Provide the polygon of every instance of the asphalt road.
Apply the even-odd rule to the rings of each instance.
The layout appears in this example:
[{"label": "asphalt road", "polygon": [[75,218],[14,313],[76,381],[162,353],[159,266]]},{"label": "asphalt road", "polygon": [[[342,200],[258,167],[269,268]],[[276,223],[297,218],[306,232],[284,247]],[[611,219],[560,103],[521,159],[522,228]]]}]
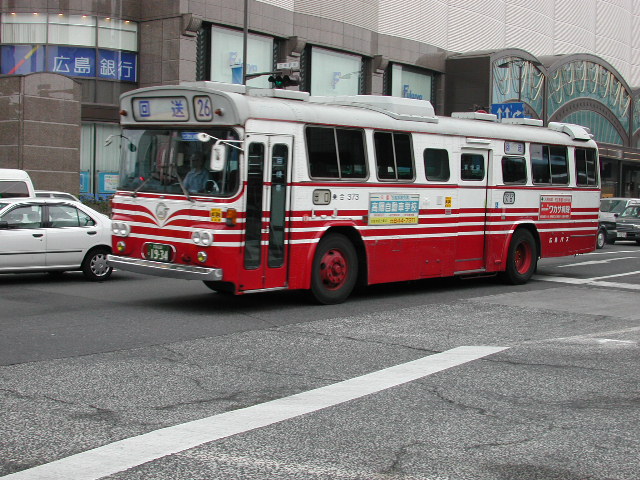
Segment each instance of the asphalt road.
[{"label": "asphalt road", "polygon": [[639,332],[640,246],[620,243],[587,255],[541,261],[534,280],[523,286],[505,286],[494,278],[434,280],[370,287],[340,306],[314,306],[303,292],[282,292],[234,297],[215,294],[199,283],[151,278],[118,271],[104,284],[91,284],[73,272],[56,279],[47,275],[0,275],[0,474],[9,479],[252,479],[597,480],[637,480],[640,476],[640,378]]}]

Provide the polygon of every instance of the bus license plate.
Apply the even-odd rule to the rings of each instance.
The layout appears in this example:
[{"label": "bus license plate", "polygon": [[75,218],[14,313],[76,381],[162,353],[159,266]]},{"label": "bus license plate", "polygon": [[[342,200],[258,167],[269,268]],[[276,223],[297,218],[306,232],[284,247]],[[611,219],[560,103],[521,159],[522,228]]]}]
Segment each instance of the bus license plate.
[{"label": "bus license plate", "polygon": [[171,259],[171,246],[167,245],[151,243],[147,244],[146,253],[146,259],[164,262],[169,262]]}]

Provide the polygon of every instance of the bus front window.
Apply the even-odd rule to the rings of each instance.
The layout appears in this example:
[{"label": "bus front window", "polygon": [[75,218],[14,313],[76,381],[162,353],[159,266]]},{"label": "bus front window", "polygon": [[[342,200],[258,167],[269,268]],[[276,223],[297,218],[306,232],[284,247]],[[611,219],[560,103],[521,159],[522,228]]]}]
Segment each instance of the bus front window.
[{"label": "bus front window", "polygon": [[[198,131],[168,130],[151,130],[125,129],[122,134],[120,190],[155,193],[196,195],[201,196],[230,196],[236,193],[239,185],[239,149],[228,148],[223,170],[218,171],[210,170],[213,141],[203,142],[198,139]],[[238,136],[230,129],[212,129],[202,131],[211,137],[235,140]]]}]

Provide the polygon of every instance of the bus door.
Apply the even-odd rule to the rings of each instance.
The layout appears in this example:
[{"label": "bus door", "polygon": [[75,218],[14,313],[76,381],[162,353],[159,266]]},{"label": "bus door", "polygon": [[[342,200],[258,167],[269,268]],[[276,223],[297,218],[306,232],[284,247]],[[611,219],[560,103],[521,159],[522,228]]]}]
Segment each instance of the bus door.
[{"label": "bus door", "polygon": [[487,198],[489,150],[470,149],[462,148],[460,162],[460,185],[458,199],[459,216],[458,223],[458,234],[456,242],[456,251],[454,268],[455,274],[467,272],[481,271],[485,269],[486,245],[485,237],[486,233]]},{"label": "bus door", "polygon": [[292,150],[292,136],[247,134],[245,141],[248,163],[247,171],[246,208],[246,228],[243,263],[244,271],[238,288],[242,291],[285,287],[287,283],[287,246],[288,230],[286,220],[287,198],[287,188]]}]

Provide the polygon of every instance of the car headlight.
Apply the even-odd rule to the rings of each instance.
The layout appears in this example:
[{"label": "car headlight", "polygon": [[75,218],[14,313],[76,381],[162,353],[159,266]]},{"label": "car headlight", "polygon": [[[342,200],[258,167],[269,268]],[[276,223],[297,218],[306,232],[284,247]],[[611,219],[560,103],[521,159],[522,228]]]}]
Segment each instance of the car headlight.
[{"label": "car headlight", "polygon": [[194,231],[192,234],[192,240],[195,244],[205,246],[210,246],[213,242],[213,236],[210,232],[206,231]]},{"label": "car headlight", "polygon": [[117,222],[112,222],[112,233],[117,236],[126,237],[130,235],[131,229],[129,225],[125,223]]}]

